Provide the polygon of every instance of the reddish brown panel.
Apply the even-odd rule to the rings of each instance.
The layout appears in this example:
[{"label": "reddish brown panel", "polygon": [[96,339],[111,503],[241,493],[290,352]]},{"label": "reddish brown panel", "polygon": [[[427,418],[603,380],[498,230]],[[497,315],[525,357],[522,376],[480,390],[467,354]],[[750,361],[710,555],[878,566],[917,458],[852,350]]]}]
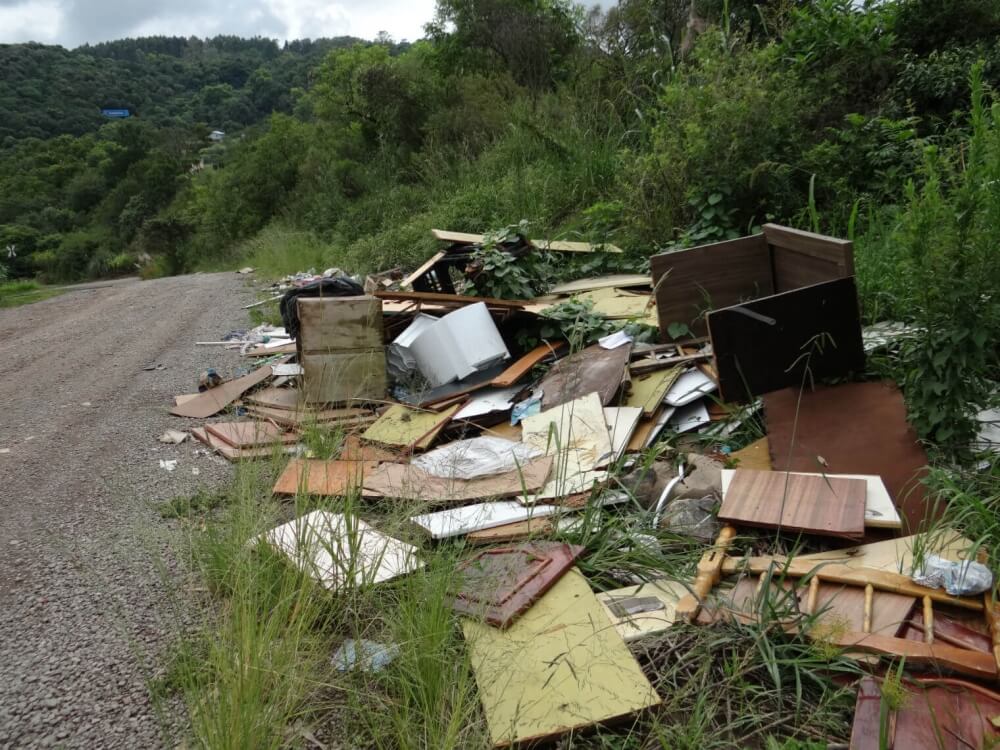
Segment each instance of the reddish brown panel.
[{"label": "reddish brown panel", "polygon": [[273,493],[293,495],[300,493],[327,496],[341,496],[360,489],[365,475],[374,472],[379,463],[372,461],[332,461],[301,459],[292,459],[274,485]]},{"label": "reddish brown panel", "polygon": [[765,224],[762,229],[771,251],[775,292],[782,292],[853,275],[854,271],[853,244],[849,241],[773,224]]},{"label": "reddish brown panel", "polygon": [[237,448],[244,448],[265,447],[275,442],[294,443],[298,441],[297,436],[286,432],[272,423],[260,421],[245,420],[238,421],[211,423],[206,425],[206,429],[214,436]]},{"label": "reddish brown panel", "polygon": [[860,537],[864,535],[864,514],[867,485],[864,480],[824,476],[811,476],[744,469],[736,469],[718,514],[719,519],[739,524],[774,528],[833,536]]},{"label": "reddish brown panel", "polygon": [[513,546],[488,549],[459,564],[455,575],[461,582],[458,589],[452,592],[455,598],[451,605],[459,612],[482,619],[489,624],[502,629],[510,625],[539,598],[558,581],[583,551],[584,547],[556,542],[539,541]]},{"label": "reddish brown panel", "polygon": [[900,391],[890,382],[868,382],[816,388],[800,392],[798,388],[787,388],[763,396],[770,450],[774,468],[778,470],[880,475],[905,520],[908,534],[917,533],[923,518],[937,519],[943,509],[925,504],[925,490],[921,480],[926,474],[927,457],[906,417],[906,408]]},{"label": "reddish brown panel", "polygon": [[594,345],[558,361],[549,371],[539,385],[543,392],[542,408],[547,409],[564,404],[597,391],[603,406],[609,405],[621,387],[630,357],[631,345],[626,345],[610,350]]}]

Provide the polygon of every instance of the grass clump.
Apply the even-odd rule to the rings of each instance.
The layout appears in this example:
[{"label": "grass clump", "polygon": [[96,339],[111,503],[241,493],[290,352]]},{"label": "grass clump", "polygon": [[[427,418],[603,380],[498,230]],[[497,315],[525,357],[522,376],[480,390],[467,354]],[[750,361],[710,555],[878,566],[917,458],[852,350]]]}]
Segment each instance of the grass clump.
[{"label": "grass clump", "polygon": [[28,304],[50,298],[62,293],[61,289],[46,287],[33,280],[14,280],[0,283],[0,308],[8,308]]}]

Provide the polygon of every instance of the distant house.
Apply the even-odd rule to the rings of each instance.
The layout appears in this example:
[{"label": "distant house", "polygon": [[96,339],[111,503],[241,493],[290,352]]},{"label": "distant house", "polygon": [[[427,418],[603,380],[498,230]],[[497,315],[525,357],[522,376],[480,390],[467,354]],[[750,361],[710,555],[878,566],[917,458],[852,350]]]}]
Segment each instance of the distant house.
[{"label": "distant house", "polygon": [[220,130],[213,130],[209,135],[209,140],[216,142],[220,142],[224,140],[225,136],[225,132]]},{"label": "distant house", "polygon": [[101,111],[102,115],[109,118],[120,119],[129,118],[131,115],[131,111],[126,108],[102,108]]}]

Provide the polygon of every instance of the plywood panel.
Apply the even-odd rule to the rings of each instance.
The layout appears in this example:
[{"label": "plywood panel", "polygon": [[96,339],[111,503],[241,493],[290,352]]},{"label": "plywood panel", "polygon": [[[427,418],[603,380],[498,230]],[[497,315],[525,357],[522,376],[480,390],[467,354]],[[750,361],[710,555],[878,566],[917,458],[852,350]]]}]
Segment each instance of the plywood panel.
[{"label": "plywood panel", "polygon": [[270,386],[261,389],[246,397],[245,401],[264,407],[278,409],[294,410],[303,406],[304,402],[301,391],[291,388],[281,388]]},{"label": "plywood panel", "polygon": [[864,532],[864,515],[867,486],[863,480],[808,476],[794,474],[738,469],[734,474],[718,514],[719,519],[735,523],[834,536],[861,537]]},{"label": "plywood panel", "polygon": [[872,474],[881,476],[904,520],[909,533],[917,532],[922,518],[938,518],[943,507],[925,506],[925,489],[921,481],[926,471],[927,457],[907,419],[906,408],[901,394],[892,383],[868,382],[818,388],[800,393],[798,388],[790,388],[764,395],[763,399],[772,458],[775,469],[798,471],[827,471],[831,473]]},{"label": "plywood panel", "polygon": [[549,358],[554,357],[566,346],[565,342],[557,342],[552,344],[546,343],[541,344],[517,360],[491,381],[491,385],[498,387],[509,387],[519,382],[529,374],[536,365]]},{"label": "plywood panel", "polygon": [[597,393],[603,406],[611,404],[623,381],[631,352],[631,344],[608,350],[594,344],[555,363],[539,384],[543,392],[542,405],[545,410],[567,403],[591,393]]},{"label": "plywood panel", "polygon": [[246,405],[246,409],[249,414],[293,428],[299,428],[306,425],[319,424],[345,429],[368,425],[378,417],[375,413],[367,409],[361,408],[348,408],[311,410],[307,409],[299,410],[278,409],[251,405]]},{"label": "plywood panel", "polygon": [[414,448],[420,450],[426,449],[461,407],[457,404],[442,411],[428,411],[410,408],[400,404],[394,404],[362,435],[364,440],[407,449]]},{"label": "plywood panel", "polygon": [[708,315],[708,326],[714,354],[722,399],[729,402],[745,402],[760,394],[803,383],[806,366],[814,380],[863,372],[865,364],[855,280],[851,277],[778,294],[732,307],[715,310]]},{"label": "plywood panel", "polygon": [[771,460],[768,439],[766,436],[731,454],[731,458],[736,464],[738,468],[752,469],[768,471],[773,469]]},{"label": "plywood panel", "polygon": [[762,229],[765,238],[770,246],[774,277],[774,292],[781,292],[854,275],[853,244],[849,241],[773,224],[765,224]]},{"label": "plywood panel", "polygon": [[301,297],[297,300],[300,324],[299,351],[321,353],[358,349],[378,349],[383,346],[382,309],[380,300],[369,296],[352,297],[307,298]]},{"label": "plywood panel", "polygon": [[661,407],[667,392],[680,376],[683,371],[683,367],[674,367],[669,369],[657,371],[630,377],[628,394],[622,399],[622,405],[628,407],[638,407],[642,409],[645,417],[652,417]]},{"label": "plywood panel", "polygon": [[573,730],[624,717],[659,704],[660,700],[584,578],[575,568],[567,572],[554,587],[505,632],[466,618],[461,622],[494,747],[505,747],[518,742],[554,738]]},{"label": "plywood panel", "polygon": [[184,417],[204,419],[221,411],[246,392],[272,376],[272,366],[266,365],[240,378],[229,381],[199,394],[197,397],[176,405],[170,410],[171,414]]},{"label": "plywood panel", "polygon": [[661,339],[669,341],[668,329],[671,323],[685,324],[699,336],[707,331],[704,316],[705,311],[729,306],[774,293],[768,244],[761,233],[748,237],[652,256],[650,262],[656,296]]},{"label": "plywood panel", "polygon": [[303,373],[304,392],[308,403],[344,403],[352,400],[367,401],[377,401],[385,398],[387,387],[384,350],[378,349],[322,353],[303,353],[300,357]]},{"label": "plywood panel", "polygon": [[364,476],[371,474],[378,466],[378,462],[301,459],[292,459],[279,477],[273,488],[275,494],[295,495],[300,493],[325,496],[343,496],[360,487]]},{"label": "plywood panel", "polygon": [[271,423],[249,420],[221,422],[207,424],[206,428],[212,435],[237,448],[265,447],[276,442],[289,443],[299,442],[297,436],[288,433]]},{"label": "plywood panel", "polygon": [[216,437],[203,428],[193,428],[190,433],[201,442],[207,445],[231,462],[263,458],[272,458],[278,453],[289,453],[297,450],[296,446],[290,446],[276,444],[272,446],[255,448],[237,448]]}]

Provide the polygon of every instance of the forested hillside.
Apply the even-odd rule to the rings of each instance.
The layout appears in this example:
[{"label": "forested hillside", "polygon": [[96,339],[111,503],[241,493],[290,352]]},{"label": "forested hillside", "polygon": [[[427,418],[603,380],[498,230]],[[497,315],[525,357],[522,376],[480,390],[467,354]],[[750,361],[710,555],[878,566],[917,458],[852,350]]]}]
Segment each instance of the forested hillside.
[{"label": "forested hillside", "polygon": [[[411,45],[335,40],[278,45],[266,40],[141,38],[70,50],[32,45],[0,47],[5,73],[0,84],[0,248],[13,245],[15,256],[2,259],[7,274],[65,280],[133,271],[138,262],[148,273],[175,273],[252,256],[277,268],[325,264],[374,269],[428,254],[430,226],[477,231],[529,220],[534,233],[577,239],[611,240],[642,258],[658,247],[702,242],[742,233],[767,220],[882,238],[907,200],[907,180],[919,191],[932,167],[946,184],[962,169],[970,133],[971,76],[976,65],[988,99],[1000,76],[1000,10],[993,0],[901,0],[861,4],[847,0],[789,0],[764,4],[735,0],[626,0],[603,14],[559,0],[441,0],[423,40]],[[111,122],[101,119],[102,106],[131,107],[139,117]],[[212,128],[228,132],[221,145],[206,140]]]}]

